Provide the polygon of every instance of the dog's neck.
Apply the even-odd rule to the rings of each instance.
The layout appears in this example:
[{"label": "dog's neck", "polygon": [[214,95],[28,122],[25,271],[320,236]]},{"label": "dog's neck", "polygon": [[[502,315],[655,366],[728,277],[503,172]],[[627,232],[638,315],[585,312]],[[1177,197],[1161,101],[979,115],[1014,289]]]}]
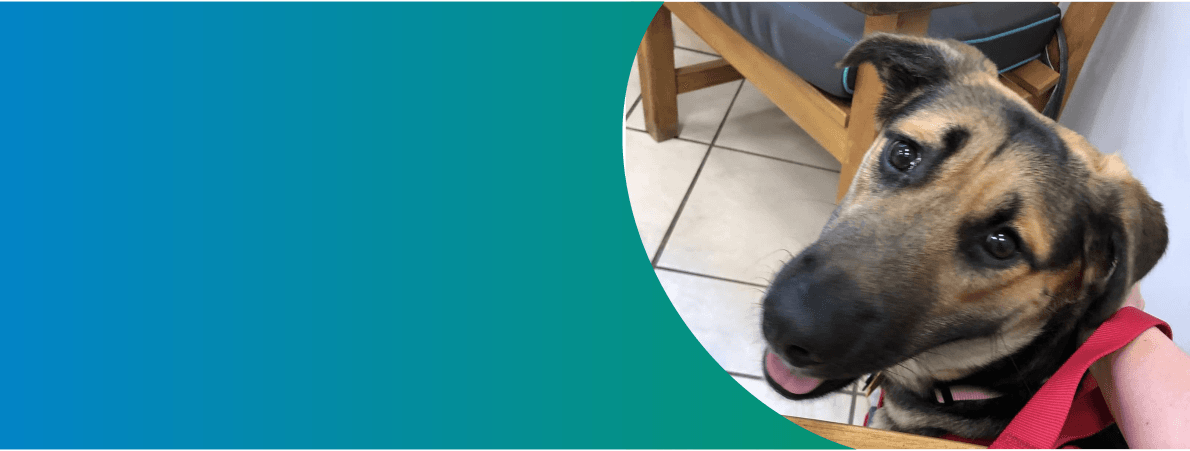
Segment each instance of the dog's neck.
[{"label": "dog's neck", "polygon": [[[1002,395],[1031,397],[1074,351],[1078,343],[1077,324],[1055,321],[1034,335],[1007,340],[997,336],[966,340],[936,348],[883,371],[886,379],[885,384],[893,384],[924,399],[937,399],[937,389],[955,387],[972,388]],[[1075,304],[1062,309],[1076,309]],[[1065,317],[1058,313],[1057,318]]]},{"label": "dog's neck", "polygon": [[[1079,326],[1070,322],[1054,321],[1012,352],[985,352],[982,364],[972,368],[956,365],[954,375],[943,372],[929,372],[922,366],[915,372],[900,364],[885,370],[886,379],[881,385],[886,408],[882,416],[886,428],[927,435],[953,434],[971,438],[996,437],[1027,402],[1070,356],[1078,345],[1077,334]],[[957,400],[938,402],[939,387],[960,387],[994,393],[994,398]],[[1077,311],[1059,311],[1055,318],[1077,317]],[[968,363],[978,361],[973,356],[954,360]],[[931,352],[925,355],[945,356],[950,354]],[[1074,304],[1059,310],[1078,309]],[[1014,349],[1003,345],[1000,349]]]}]

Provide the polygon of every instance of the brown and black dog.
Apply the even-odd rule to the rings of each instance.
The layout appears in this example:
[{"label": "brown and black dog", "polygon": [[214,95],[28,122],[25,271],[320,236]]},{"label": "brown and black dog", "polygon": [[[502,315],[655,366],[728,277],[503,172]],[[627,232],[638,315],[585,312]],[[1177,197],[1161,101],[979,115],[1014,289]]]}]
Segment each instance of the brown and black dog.
[{"label": "brown and black dog", "polygon": [[[770,350],[765,359],[766,377],[775,389],[791,399],[811,399],[845,387],[864,375],[883,373],[884,406],[871,421],[875,427],[927,435],[949,433],[970,438],[993,438],[1094,329],[1121,307],[1132,285],[1150,271],[1167,247],[1167,231],[1161,205],[1152,199],[1118,156],[1101,154],[1082,137],[1042,115],[1000,83],[995,65],[976,49],[956,41],[876,33],[851,48],[840,65],[874,64],[886,91],[877,111],[879,134],[865,156],[846,195],[816,241],[783,266],[763,300],[762,331]],[[938,402],[935,390],[966,386],[992,394],[987,399]]]}]

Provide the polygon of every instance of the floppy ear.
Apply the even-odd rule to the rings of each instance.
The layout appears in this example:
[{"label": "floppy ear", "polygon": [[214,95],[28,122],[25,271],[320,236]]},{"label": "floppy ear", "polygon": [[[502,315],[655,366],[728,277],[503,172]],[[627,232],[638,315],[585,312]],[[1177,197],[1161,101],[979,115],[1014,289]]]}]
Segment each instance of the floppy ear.
[{"label": "floppy ear", "polygon": [[1102,157],[1093,177],[1098,181],[1098,195],[1093,196],[1091,210],[1086,223],[1084,251],[1084,293],[1092,301],[1080,324],[1087,335],[1122,306],[1132,286],[1152,269],[1165,251],[1168,241],[1168,232],[1161,204],[1154,200],[1145,189],[1126,169],[1122,160],[1116,154]]},{"label": "floppy ear", "polygon": [[862,39],[854,45],[837,65],[841,67],[856,67],[863,63],[872,63],[885,87],[884,96],[877,110],[877,119],[883,123],[919,92],[942,85],[956,76],[971,72],[984,72],[996,76],[995,65],[975,48],[954,40],[944,40],[887,33],[875,33]]}]

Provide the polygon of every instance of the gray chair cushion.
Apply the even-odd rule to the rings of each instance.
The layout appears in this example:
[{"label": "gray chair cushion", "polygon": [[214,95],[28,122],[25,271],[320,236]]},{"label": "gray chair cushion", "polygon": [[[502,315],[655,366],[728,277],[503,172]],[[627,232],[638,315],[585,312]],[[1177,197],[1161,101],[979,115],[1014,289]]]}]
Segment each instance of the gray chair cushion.
[{"label": "gray chair cushion", "polygon": [[[804,79],[826,92],[842,98],[849,98],[855,88],[855,68],[836,68],[835,64],[862,35],[865,15],[841,3],[702,3],[711,11],[748,40]],[[979,48],[1004,72],[1039,57],[1051,39],[1060,19],[1060,9],[1052,3],[974,3],[933,10],[927,34],[932,37],[957,39]]]}]

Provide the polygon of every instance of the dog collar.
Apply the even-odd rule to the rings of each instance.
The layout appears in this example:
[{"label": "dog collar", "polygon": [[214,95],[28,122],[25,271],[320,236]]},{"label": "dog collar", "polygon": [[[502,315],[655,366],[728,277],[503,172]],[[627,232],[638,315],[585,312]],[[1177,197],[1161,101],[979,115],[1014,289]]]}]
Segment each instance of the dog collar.
[{"label": "dog collar", "polygon": [[[933,400],[940,404],[949,405],[959,401],[964,401],[983,400],[995,398],[1001,396],[1001,394],[978,387],[970,386],[955,386],[943,385],[933,389],[934,396]],[[880,386],[884,379],[883,372],[877,372],[868,377],[862,390],[866,396],[871,396],[874,390]]]},{"label": "dog collar", "polygon": [[934,389],[935,401],[940,404],[949,405],[957,401],[964,401],[983,400],[995,398],[1001,396],[1000,394],[977,387],[969,386],[947,386],[943,385]]}]

